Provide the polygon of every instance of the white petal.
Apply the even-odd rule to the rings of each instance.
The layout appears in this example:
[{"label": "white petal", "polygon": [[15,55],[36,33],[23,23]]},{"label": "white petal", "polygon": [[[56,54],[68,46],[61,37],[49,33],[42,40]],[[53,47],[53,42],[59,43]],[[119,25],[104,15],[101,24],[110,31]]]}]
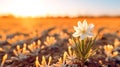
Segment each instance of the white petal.
[{"label": "white petal", "polygon": [[94,24],[89,24],[89,28],[88,26],[89,30],[93,30],[94,26]]},{"label": "white petal", "polygon": [[85,39],[87,36],[84,34],[81,35],[81,40]]},{"label": "white petal", "polygon": [[82,26],[82,24],[79,20],[78,22],[78,27],[81,26]]},{"label": "white petal", "polygon": [[75,32],[75,34],[74,32],[72,36],[74,37],[77,37],[81,35],[79,32]]},{"label": "white petal", "polygon": [[87,33],[86,33],[88,37],[90,37],[94,36],[94,34],[90,32],[89,32]]},{"label": "white petal", "polygon": [[75,26],[73,27],[75,31],[79,31],[79,28]]},{"label": "white petal", "polygon": [[79,20],[78,22],[78,26],[79,30],[83,30],[83,25]]},{"label": "white petal", "polygon": [[87,29],[87,27],[88,25],[86,20],[84,20],[83,23],[83,27],[86,31]]}]

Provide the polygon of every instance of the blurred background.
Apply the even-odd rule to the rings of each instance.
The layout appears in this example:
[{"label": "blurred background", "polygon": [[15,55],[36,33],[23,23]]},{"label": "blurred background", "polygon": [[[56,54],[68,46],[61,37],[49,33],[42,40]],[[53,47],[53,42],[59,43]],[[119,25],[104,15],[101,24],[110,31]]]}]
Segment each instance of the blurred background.
[{"label": "blurred background", "polygon": [[77,22],[80,21],[82,22],[85,18],[88,22],[89,23],[94,23],[96,26],[96,30],[101,27],[107,27],[111,30],[116,30],[120,29],[120,0],[0,0],[0,30],[19,31],[26,32],[26,30],[29,31],[33,31],[37,30],[42,31],[45,29],[52,27],[56,27],[58,29],[56,30],[63,29],[67,29],[72,30],[74,25],[76,25]]},{"label": "blurred background", "polygon": [[[44,65],[45,64],[47,63],[51,65],[55,65],[55,64],[59,65],[59,61],[60,63],[60,67],[66,65],[68,66],[74,64],[80,65],[84,65],[88,67],[120,67],[120,47],[119,49],[120,43],[120,0],[0,0],[0,62],[1,66],[0,67],[35,67],[35,63],[37,63],[36,67],[40,64],[37,64],[39,62]],[[74,32],[73,26],[77,26],[77,22],[79,21],[83,22],[85,19],[89,24],[92,23],[96,26],[95,27],[93,31],[95,35],[96,35],[99,30],[101,32],[94,43],[90,40],[87,38],[84,40],[86,45],[89,45],[84,47],[90,48],[93,44],[96,44],[95,48],[99,49],[95,51],[96,55],[92,58],[91,56],[89,61],[83,63],[76,58],[73,50],[76,49],[73,40],[72,35],[75,31]],[[89,49],[85,50],[85,59],[87,58],[86,57],[92,54],[94,55],[94,53],[90,53],[94,51],[95,50],[90,49],[90,52]],[[48,62],[45,63],[45,59],[41,56],[45,56],[45,57]],[[51,56],[52,57],[51,62],[47,58]],[[75,37],[76,43],[78,45],[79,45],[78,41]],[[7,53],[8,55],[8,60],[6,60],[7,58]],[[67,55],[66,52],[70,52]],[[69,48],[70,45],[72,49]],[[36,57],[36,61],[35,62],[35,57]],[[89,44],[93,43],[92,45]],[[77,52],[81,52],[81,49],[80,51]],[[84,43],[83,40],[82,43]],[[82,48],[84,48],[83,45]],[[84,54],[84,52],[81,53]],[[106,45],[108,46],[103,46]],[[113,53],[116,52],[118,53]],[[115,66],[110,66],[113,65]]]}]

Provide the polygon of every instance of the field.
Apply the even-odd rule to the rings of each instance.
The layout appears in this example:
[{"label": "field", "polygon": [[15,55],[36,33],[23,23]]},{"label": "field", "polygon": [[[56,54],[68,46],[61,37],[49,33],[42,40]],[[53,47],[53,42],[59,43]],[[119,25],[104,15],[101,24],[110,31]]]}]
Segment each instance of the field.
[{"label": "field", "polygon": [[[39,63],[41,66],[42,67],[64,67],[65,64],[66,66],[66,67],[74,65],[78,65],[73,67],[82,67],[82,62],[78,61],[78,60],[73,62],[71,59],[66,59],[65,62],[63,58],[61,59],[63,60],[58,60],[61,56],[62,58],[65,51],[67,51],[69,55],[68,45],[69,46],[71,46],[70,39],[75,31],[74,32],[73,26],[77,26],[77,22],[79,21],[83,22],[84,20],[85,19],[87,20],[88,24],[92,23],[96,26],[95,27],[93,31],[95,34],[96,35],[99,29],[105,28],[99,35],[95,43],[95,47],[99,49],[96,51],[96,55],[88,59],[90,60],[86,62],[83,64],[89,67],[108,67],[106,66],[115,67],[119,67],[120,65],[120,57],[120,53],[118,53],[116,57],[111,57],[113,58],[108,59],[108,56],[106,55],[104,46],[109,44],[113,46],[114,46],[114,50],[113,48],[112,53],[114,53],[116,51],[120,52],[120,46],[118,46],[115,48],[115,41],[117,41],[117,44],[120,45],[120,18],[107,17],[85,18],[31,18],[32,17],[26,18],[21,18],[5,17],[1,17],[0,20],[0,59],[1,67],[37,67],[37,63],[39,67]],[[51,55],[52,59],[50,63],[48,59]],[[5,57],[5,53],[7,57],[3,59],[1,58]],[[47,64],[46,63],[45,59],[47,59]],[[43,66],[45,65],[49,65],[47,66]],[[20,54],[19,52],[20,49]],[[108,60],[105,59],[107,58]],[[43,61],[42,63],[40,62]]]},{"label": "field", "polygon": [[112,31],[119,30],[120,28],[120,18],[34,18],[35,19],[31,18],[26,18],[24,19],[20,18],[16,19],[12,18],[0,18],[0,29],[6,29],[10,28],[8,29],[13,30],[12,28],[16,28],[16,30],[28,29],[29,30],[34,31],[35,29],[39,29],[39,31],[42,31],[46,29],[51,27],[55,27],[59,29],[64,29],[73,30],[73,26],[77,25],[77,22],[80,21],[81,21],[81,22],[85,19],[89,22],[87,23],[94,23],[95,27],[95,30],[97,30],[102,27],[106,27],[110,29]]}]

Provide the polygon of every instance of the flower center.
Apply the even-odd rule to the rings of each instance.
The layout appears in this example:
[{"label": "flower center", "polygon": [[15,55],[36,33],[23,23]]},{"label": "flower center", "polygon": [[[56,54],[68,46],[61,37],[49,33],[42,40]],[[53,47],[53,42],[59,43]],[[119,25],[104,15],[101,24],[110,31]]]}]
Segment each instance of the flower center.
[{"label": "flower center", "polygon": [[86,32],[86,30],[82,30],[82,33],[85,34]]}]

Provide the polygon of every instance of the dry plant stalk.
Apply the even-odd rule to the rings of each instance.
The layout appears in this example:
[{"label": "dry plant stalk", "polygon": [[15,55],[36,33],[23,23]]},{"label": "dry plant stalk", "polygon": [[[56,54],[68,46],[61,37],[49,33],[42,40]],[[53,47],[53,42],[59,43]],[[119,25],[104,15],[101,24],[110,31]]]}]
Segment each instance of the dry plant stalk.
[{"label": "dry plant stalk", "polygon": [[110,61],[110,57],[111,58],[115,57],[119,54],[118,51],[114,51],[113,53],[113,49],[117,48],[115,47],[117,46],[112,47],[114,46],[107,44],[109,45],[105,45],[104,47],[104,51],[107,56],[106,61]]},{"label": "dry plant stalk", "polygon": [[36,67],[40,67],[40,62],[39,64],[38,55],[36,58],[35,65]]},{"label": "dry plant stalk", "polygon": [[6,60],[8,56],[8,54],[5,54],[2,59],[2,62],[0,67],[3,67]]},{"label": "dry plant stalk", "polygon": [[56,42],[56,41],[55,37],[50,36],[52,37],[47,37],[45,42],[43,43],[47,46],[51,46],[55,44]]},{"label": "dry plant stalk", "polygon": [[38,55],[36,58],[35,65],[37,67],[51,67],[50,64],[52,60],[52,59],[51,55],[48,60],[48,62],[46,62],[46,60],[45,56],[42,56],[42,58],[41,65],[38,59]]}]

